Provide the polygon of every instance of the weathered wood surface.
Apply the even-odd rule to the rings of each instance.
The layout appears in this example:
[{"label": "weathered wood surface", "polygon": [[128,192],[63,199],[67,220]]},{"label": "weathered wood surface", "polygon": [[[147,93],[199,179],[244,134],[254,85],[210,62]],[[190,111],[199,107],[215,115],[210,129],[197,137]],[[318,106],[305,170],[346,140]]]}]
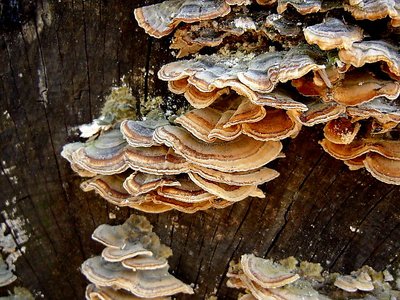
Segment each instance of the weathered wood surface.
[{"label": "weathered wood surface", "polygon": [[[92,193],[83,193],[79,188],[80,178],[73,174],[65,160],[59,154],[63,145],[77,139],[75,126],[89,122],[98,115],[103,100],[113,84],[118,84],[122,75],[131,74],[134,82],[133,94],[144,101],[148,95],[166,95],[166,84],[157,80],[155,74],[162,64],[173,59],[168,48],[168,38],[155,40],[146,36],[133,19],[133,8],[150,3],[145,1],[52,1],[42,0],[19,7],[21,14],[16,16],[23,24],[2,25],[0,44],[0,177],[2,222],[11,216],[21,216],[28,221],[26,228],[30,236],[25,253],[16,263],[17,285],[22,285],[47,299],[82,299],[86,281],[79,271],[79,266],[86,258],[100,253],[101,247],[89,238],[95,227],[103,223],[120,223],[134,210],[117,209]],[[364,171],[350,172],[344,164],[324,153],[317,142],[321,137],[321,127],[310,128],[305,128],[295,140],[285,142],[286,158],[273,163],[282,176],[265,186],[267,200],[249,199],[224,210],[211,210],[190,215],[174,212],[148,216],[162,240],[173,248],[174,255],[170,261],[172,272],[185,282],[195,284],[196,296],[178,296],[178,299],[202,299],[208,295],[216,294],[221,299],[234,299],[237,292],[227,288],[225,275],[230,260],[248,252],[275,258],[292,256],[320,263],[328,269],[348,272],[365,264],[380,269],[399,260],[400,240],[400,188],[379,182]],[[108,217],[111,211],[118,217],[110,221]]]}]

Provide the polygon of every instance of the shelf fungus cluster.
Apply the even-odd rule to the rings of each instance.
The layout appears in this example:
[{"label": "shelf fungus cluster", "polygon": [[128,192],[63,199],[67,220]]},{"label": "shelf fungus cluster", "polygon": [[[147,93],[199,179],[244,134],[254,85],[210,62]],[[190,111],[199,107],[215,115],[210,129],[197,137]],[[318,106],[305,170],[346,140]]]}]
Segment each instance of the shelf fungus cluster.
[{"label": "shelf fungus cluster", "polygon": [[[400,107],[400,47],[399,43],[400,7],[396,1],[377,0],[337,1],[309,0],[169,0],[162,3],[136,9],[135,16],[138,23],[147,33],[157,38],[173,34],[171,48],[178,50],[177,57],[193,56],[164,65],[158,72],[158,78],[167,82],[170,91],[183,96],[193,106],[193,110],[177,118],[176,122],[184,128],[167,126],[156,134],[155,141],[169,147],[192,163],[223,172],[246,172],[260,168],[261,164],[250,166],[257,160],[248,160],[248,167],[245,171],[241,164],[231,161],[231,165],[239,168],[228,170],[207,161],[214,161],[198,148],[191,149],[207,159],[191,157],[183,145],[183,139],[198,142],[222,153],[231,147],[218,145],[260,144],[260,153],[267,149],[277,149],[280,140],[297,135],[303,126],[325,124],[324,139],[320,142],[324,150],[336,158],[343,160],[352,170],[364,168],[380,181],[391,184],[400,184],[400,141],[399,137]],[[190,179],[204,188],[199,181],[212,180],[197,172],[189,172]],[[259,146],[248,147],[255,150]]]},{"label": "shelf fungus cluster", "polygon": [[[143,121],[125,120],[95,138],[83,143],[74,143],[64,146],[62,154],[71,164],[72,169],[82,176],[91,178],[80,184],[84,191],[94,190],[110,202],[119,206],[127,206],[147,212],[157,213],[175,209],[183,212],[190,213],[210,208],[222,208],[251,196],[261,198],[265,197],[258,185],[276,178],[280,173],[264,166],[269,162],[281,156],[282,145],[277,139],[266,140],[253,138],[248,135],[267,134],[250,125],[246,127],[242,120],[246,114],[259,114],[253,118],[259,119],[268,114],[279,120],[286,120],[292,126],[289,117],[264,110],[253,112],[250,104],[240,102],[227,121],[235,122],[232,128],[225,129],[220,123],[220,131],[215,134],[228,136],[222,139],[207,136],[211,131],[211,122],[217,123],[218,116],[222,118],[222,111],[213,108],[213,115],[207,113],[211,109],[191,111],[180,117],[177,123],[184,124],[184,127],[172,125],[164,120],[149,120]],[[203,132],[207,130],[205,123],[210,132]]]},{"label": "shelf fungus cluster", "polygon": [[298,263],[296,259],[292,257],[277,262],[267,259],[260,258],[250,254],[244,254],[241,258],[239,263],[231,262],[229,270],[227,274],[228,279],[227,283],[228,287],[245,290],[246,294],[239,295],[239,299],[243,300],[302,299],[317,300],[340,299],[398,299],[400,292],[396,286],[396,281],[389,271],[378,272],[367,266],[364,266],[350,275],[343,275],[336,273],[330,273],[323,270],[320,264],[307,262]]},{"label": "shelf fungus cluster", "polygon": [[81,271],[91,283],[86,288],[86,299],[90,300],[135,299],[150,299],[165,300],[178,293],[194,294],[192,288],[179,280],[168,272],[168,263],[167,258],[172,255],[171,249],[161,243],[157,235],[152,231],[152,227],[146,218],[141,216],[132,215],[123,225],[113,226],[105,224],[101,225],[94,231],[92,238],[105,246],[101,256],[90,258],[82,264]]}]

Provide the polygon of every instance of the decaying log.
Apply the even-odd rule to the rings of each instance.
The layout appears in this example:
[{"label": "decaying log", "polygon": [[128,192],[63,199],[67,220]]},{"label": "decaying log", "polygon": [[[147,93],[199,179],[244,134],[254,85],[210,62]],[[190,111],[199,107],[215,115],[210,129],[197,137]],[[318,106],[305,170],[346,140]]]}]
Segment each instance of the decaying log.
[{"label": "decaying log", "polygon": [[[24,228],[30,239],[18,247],[26,247],[26,251],[16,262],[17,285],[26,287],[38,296],[43,295],[45,299],[83,299],[86,282],[79,270],[80,264],[89,257],[101,252],[101,247],[89,238],[96,226],[104,223],[121,224],[134,210],[117,209],[93,193],[83,193],[79,187],[81,179],[75,175],[60,154],[63,144],[79,139],[76,126],[89,122],[98,115],[105,97],[113,85],[120,85],[122,76],[129,78],[133,95],[140,100],[137,109],[152,96],[174,97],[177,102],[184,100],[167,92],[167,84],[156,79],[156,73],[164,63],[174,60],[168,46],[168,38],[158,40],[148,37],[133,19],[133,9],[155,1],[65,1],[57,2],[45,0],[26,4],[19,0],[19,7],[0,6],[0,149],[1,223],[6,223],[17,241],[18,235],[7,221],[20,217],[26,221]],[[274,162],[272,167],[282,173],[277,179],[265,185],[266,199],[248,199],[225,209],[207,211],[189,215],[173,211],[157,215],[147,215],[162,241],[173,249],[174,254],[170,261],[172,272],[183,281],[194,284],[195,296],[180,295],[177,299],[201,299],[214,294],[222,299],[236,299],[236,292],[226,287],[226,275],[229,261],[247,253],[279,259],[292,255],[302,259],[320,263],[329,270],[348,272],[366,264],[380,270],[391,264],[399,264],[400,240],[400,210],[399,199],[400,187],[385,184],[376,180],[365,170],[351,172],[345,165],[326,154],[318,143],[322,136],[322,127],[304,128],[296,139],[284,141],[285,159]],[[4,295],[9,287],[1,290]]]}]

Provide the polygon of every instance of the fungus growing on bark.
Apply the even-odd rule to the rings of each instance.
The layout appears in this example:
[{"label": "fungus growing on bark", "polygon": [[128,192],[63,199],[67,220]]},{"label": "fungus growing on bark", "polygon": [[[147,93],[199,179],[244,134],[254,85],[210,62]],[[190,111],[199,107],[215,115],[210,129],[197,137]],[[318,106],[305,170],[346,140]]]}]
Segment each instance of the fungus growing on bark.
[{"label": "fungus growing on bark", "polygon": [[166,176],[150,174],[146,173],[138,172],[139,173],[134,173],[128,176],[124,181],[123,186],[130,194],[134,196],[138,196],[149,192],[157,189],[163,186],[180,186],[181,183],[171,176]]},{"label": "fungus growing on bark", "polygon": [[396,160],[388,158],[377,153],[369,153],[363,162],[367,170],[377,179],[383,182],[390,184],[400,185],[400,160],[396,159]]},{"label": "fungus growing on bark", "polygon": [[244,273],[248,278],[256,283],[262,287],[267,288],[273,288],[280,287],[293,282],[299,279],[299,275],[293,273],[283,266],[272,261],[259,258],[253,255],[242,255],[240,263]]},{"label": "fungus growing on bark", "polygon": [[363,66],[366,64],[379,62],[381,61],[386,63],[389,70],[391,72],[397,76],[400,76],[400,56],[399,52],[400,50],[399,46],[397,46],[382,40],[375,40],[371,41],[364,41],[355,43],[350,47],[346,49],[341,49],[338,54],[341,61],[347,64],[350,64],[358,68]]},{"label": "fungus growing on bark", "polygon": [[120,126],[120,130],[124,138],[128,143],[130,145],[134,147],[149,147],[153,146],[158,145],[153,139],[153,135],[156,128],[169,124],[167,120],[160,119],[160,120],[136,121],[130,120],[126,120],[122,121]]},{"label": "fungus growing on bark", "polygon": [[399,148],[400,141],[394,140],[384,139],[382,136],[376,135],[374,136],[354,139],[351,143],[347,144],[337,144],[330,141],[326,139],[322,140],[321,144],[326,151],[333,156],[338,159],[344,160],[353,159],[364,154],[371,152],[377,153],[381,155],[390,159],[396,160],[400,160],[400,146]]},{"label": "fungus growing on bark", "polygon": [[335,83],[332,88],[326,88],[320,89],[319,94],[325,102],[334,101],[345,106],[356,106],[370,101],[379,97],[384,97],[393,100],[397,98],[400,94],[400,86],[399,82],[378,78],[374,73],[358,69],[347,73],[346,73],[343,79],[340,80]]},{"label": "fungus growing on bark", "polygon": [[321,50],[331,50],[337,48],[341,49],[342,48],[348,49],[352,46],[353,42],[361,41],[363,38],[363,32],[360,27],[346,24],[342,21],[338,19],[334,18],[327,18],[322,23],[310,26],[304,29],[304,34],[305,38],[309,44],[317,44]]},{"label": "fungus growing on bark", "polygon": [[348,292],[356,292],[357,290],[366,291],[370,291],[374,289],[374,286],[373,286],[371,277],[366,272],[362,272],[356,276],[346,275],[342,276],[338,276],[333,284],[337,287]]},{"label": "fungus growing on bark", "polygon": [[295,111],[289,112],[294,118],[303,125],[308,126],[313,126],[317,124],[324,123],[328,122],[337,118],[346,112],[346,107],[338,104],[334,102],[328,102],[328,103],[317,100],[313,102],[308,105],[308,110],[303,112]]},{"label": "fungus growing on bark", "polygon": [[201,56],[191,60],[184,60],[173,62],[163,66],[158,73],[158,77],[162,80],[167,81],[174,81],[181,80],[186,78],[188,83],[194,86],[199,90],[203,92],[211,92],[217,89],[229,87],[244,96],[250,96],[245,91],[249,89],[254,92],[268,93],[273,91],[276,85],[280,82],[284,82],[301,77],[313,70],[324,70],[325,66],[317,63],[314,58],[317,54],[311,49],[307,47],[297,47],[289,51],[273,52],[269,52],[254,56],[247,56],[243,58],[239,58],[234,56],[230,57],[219,55]]},{"label": "fungus growing on bark", "polygon": [[352,123],[348,118],[340,117],[342,118],[335,119],[327,123],[324,128],[324,134],[325,138],[332,142],[336,144],[349,144],[353,141],[359,130],[361,126],[359,123]]},{"label": "fungus growing on bark", "polygon": [[400,17],[400,8],[398,4],[395,0],[385,1],[387,0],[359,0],[355,1],[350,1],[344,4],[344,9],[348,11],[352,14],[355,19],[360,20],[371,20],[371,21],[388,17],[392,19],[390,24],[395,27],[400,25],[398,21]]},{"label": "fungus growing on bark", "polygon": [[99,175],[92,178],[81,183],[81,189],[86,192],[91,191],[95,191],[102,197],[111,203],[116,204],[114,205],[124,206],[129,203],[137,200],[137,197],[130,194],[123,186],[124,181],[125,177],[119,174],[109,175],[111,176]]},{"label": "fungus growing on bark", "polygon": [[[152,227],[145,217],[133,215],[124,224],[116,226],[101,225],[96,229],[92,235],[93,239],[101,243],[106,246],[101,256],[90,258],[83,263],[81,268],[82,272],[94,286],[90,285],[87,291],[87,295],[92,298],[91,294],[95,291],[113,295],[128,295],[128,293],[134,296],[144,298],[153,298],[169,296],[178,293],[184,293],[193,294],[192,288],[168,273],[168,265],[166,258],[173,254],[170,248],[160,243],[158,236],[152,232]],[[105,287],[106,291],[102,291]]]},{"label": "fungus growing on bark", "polygon": [[296,0],[278,0],[278,5],[277,10],[279,14],[282,14],[287,9],[289,5],[294,7],[299,13],[303,15],[313,13],[320,11],[322,3],[322,1],[320,0],[312,0],[308,1]]},{"label": "fungus growing on bark", "polygon": [[217,197],[198,185],[188,178],[184,178],[179,179],[180,185],[172,187],[164,186],[158,189],[157,192],[160,196],[177,200],[182,202],[189,203],[196,203],[215,200]]},{"label": "fungus growing on bark", "polygon": [[[121,132],[116,128],[102,134],[98,137],[87,142],[65,147],[70,163],[78,165],[81,169],[92,172],[94,177],[82,183],[81,187],[85,191],[95,191],[101,196],[115,205],[132,207],[147,212],[158,213],[174,209],[184,212],[191,213],[213,207],[218,208],[225,207],[248,196],[265,197],[257,186],[278,176],[279,172],[261,167],[270,161],[281,156],[280,152],[282,145],[278,142],[261,142],[243,135],[234,141],[226,142],[218,140],[206,142],[197,139],[184,129],[176,126],[164,125],[165,121],[138,121],[124,120],[121,125]],[[235,123],[246,121],[245,115],[256,115],[260,112],[265,114],[265,108],[239,100],[231,116]],[[200,129],[207,118],[215,123],[207,114],[202,114],[200,110],[183,120],[194,128]],[[193,120],[200,120],[198,124],[194,124]],[[174,148],[183,155],[175,153]],[[249,120],[254,122],[258,117]],[[225,146],[231,150],[226,151]]]},{"label": "fungus growing on bark", "polygon": [[265,198],[264,193],[255,185],[246,185],[236,186],[231,184],[227,184],[219,182],[215,182],[204,178],[194,173],[189,173],[189,176],[194,183],[206,191],[220,198],[231,202],[235,202],[240,201],[250,196],[255,197],[261,198]]},{"label": "fungus growing on bark", "polygon": [[243,255],[239,263],[235,265],[232,261],[227,275],[228,279],[227,285],[234,288],[245,289],[256,299],[328,299],[316,291],[309,282],[304,280],[290,268],[280,263],[265,259],[259,258],[253,255]]},{"label": "fungus growing on bark", "polygon": [[[123,290],[118,290],[111,287],[100,287],[96,286],[93,284],[89,284],[86,289],[85,296],[86,296],[86,300],[116,300],[114,299],[123,300],[139,300],[144,299],[136,296],[135,296],[128,292]],[[172,298],[168,297],[157,297],[155,298],[147,298],[145,299],[156,300],[169,300]]]},{"label": "fungus growing on bark", "polygon": [[130,168],[138,171],[147,172],[154,174],[178,174],[187,171],[187,162],[168,148],[164,146],[144,147],[135,147],[128,145],[120,131],[116,129],[105,133],[95,140],[83,145],[72,153],[72,162],[85,170],[95,174],[110,175],[123,172]]},{"label": "fungus growing on bark", "polygon": [[245,299],[273,300],[292,299],[313,299],[317,300],[340,299],[384,299],[392,297],[396,298],[400,293],[395,285],[385,281],[384,272],[377,272],[368,266],[364,266],[350,275],[343,275],[336,273],[330,273],[323,270],[320,264],[307,262],[302,262],[299,264],[297,260],[291,257],[275,262],[269,259],[265,259],[257,257],[251,254],[244,254],[238,264],[231,262],[229,270],[227,274],[228,279],[227,283],[228,287],[246,290]]},{"label": "fungus growing on bark", "polygon": [[264,142],[258,141],[243,135],[232,141],[227,142],[223,141],[209,144],[197,139],[180,127],[168,125],[157,129],[155,133],[155,140],[173,148],[176,152],[184,157],[189,161],[195,164],[214,169],[227,172],[247,171],[261,167],[276,158],[279,154],[282,148],[281,143],[272,141]]},{"label": "fungus growing on bark", "polygon": [[[113,204],[137,208],[149,212],[162,212],[173,208],[189,213],[213,207],[224,207],[247,196],[265,197],[258,186],[277,177],[279,173],[264,166],[281,155],[282,145],[280,141],[289,137],[295,138],[303,126],[325,125],[322,146],[335,157],[344,160],[351,169],[365,167],[381,181],[393,183],[397,180],[392,168],[378,169],[377,161],[391,160],[395,166],[399,158],[397,131],[400,118],[398,99],[400,92],[399,52],[391,28],[382,41],[362,22],[353,21],[351,14],[357,19],[375,19],[388,17],[397,25],[399,8],[397,3],[378,0],[364,1],[304,1],[294,0],[260,1],[186,0],[170,0],[165,2],[136,9],[135,16],[142,27],[153,36],[159,37],[169,34],[176,28],[173,47],[179,49],[181,55],[197,52],[204,46],[209,47],[207,55],[199,54],[191,58],[166,64],[158,72],[158,78],[168,82],[169,91],[184,96],[195,109],[180,113],[169,120],[153,120],[142,112],[143,120],[134,120],[136,100],[128,95],[129,88],[113,89],[113,94],[120,93],[108,102],[100,120],[106,124],[94,126],[95,131],[86,142],[65,145],[62,154],[80,176],[94,177],[82,184],[83,190],[94,190]],[[344,6],[350,13],[343,19],[337,19]],[[257,4],[266,5],[261,12],[256,9]],[[316,14],[332,10],[328,15]]]},{"label": "fungus growing on bark", "polygon": [[166,268],[151,270],[139,270],[135,271],[125,268],[119,263],[113,263],[105,261],[99,256],[90,258],[83,263],[81,268],[83,273],[90,281],[96,285],[113,287],[126,290],[135,295],[144,298],[150,298],[167,296],[183,292],[184,293],[193,293],[192,289],[168,273],[168,269]]},{"label": "fungus growing on bark", "polygon": [[264,167],[257,169],[248,171],[240,172],[224,172],[199,166],[194,164],[191,168],[190,173],[199,174],[202,178],[207,179],[211,181],[218,182],[230,185],[235,185],[239,186],[244,185],[259,185],[272,180],[279,176],[279,172],[275,170]]},{"label": "fungus growing on bark", "polygon": [[141,27],[150,35],[157,38],[167,35],[172,32],[177,25],[181,22],[190,23],[217,18],[217,17],[224,16],[231,11],[230,6],[223,0],[203,0],[199,1],[189,0],[169,0],[164,2],[135,9],[134,14],[139,26]]}]

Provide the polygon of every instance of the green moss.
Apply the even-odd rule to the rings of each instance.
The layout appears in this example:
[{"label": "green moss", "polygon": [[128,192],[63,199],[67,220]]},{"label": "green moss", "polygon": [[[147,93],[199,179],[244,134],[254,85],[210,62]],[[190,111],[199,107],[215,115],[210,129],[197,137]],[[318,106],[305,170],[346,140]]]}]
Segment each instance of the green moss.
[{"label": "green moss", "polygon": [[101,112],[102,115],[101,122],[105,124],[110,124],[118,122],[124,119],[136,119],[137,115],[136,110],[136,104],[137,100],[131,93],[129,87],[125,86],[113,88],[111,92],[107,97]]}]

